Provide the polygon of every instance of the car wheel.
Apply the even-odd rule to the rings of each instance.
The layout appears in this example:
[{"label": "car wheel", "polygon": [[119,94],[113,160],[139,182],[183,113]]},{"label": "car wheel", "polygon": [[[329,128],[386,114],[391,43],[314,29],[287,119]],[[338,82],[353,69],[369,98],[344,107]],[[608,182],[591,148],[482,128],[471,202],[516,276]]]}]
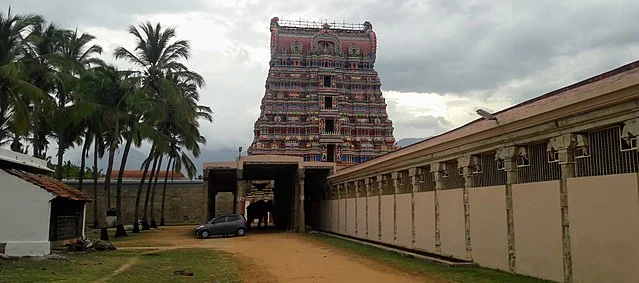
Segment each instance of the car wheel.
[{"label": "car wheel", "polygon": [[239,236],[244,236],[246,232],[245,228],[240,228],[236,231],[236,235]]},{"label": "car wheel", "polygon": [[200,237],[203,238],[208,238],[209,236],[209,232],[205,230],[206,231],[202,231],[200,234]]}]

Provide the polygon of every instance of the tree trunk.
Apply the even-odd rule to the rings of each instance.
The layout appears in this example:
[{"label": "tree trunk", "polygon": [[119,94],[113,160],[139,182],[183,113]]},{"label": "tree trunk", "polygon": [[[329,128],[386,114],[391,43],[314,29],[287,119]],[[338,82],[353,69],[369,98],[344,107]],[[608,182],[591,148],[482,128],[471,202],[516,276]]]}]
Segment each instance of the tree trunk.
[{"label": "tree trunk", "polygon": [[85,171],[86,161],[86,156],[89,149],[90,143],[91,145],[90,138],[90,133],[87,129],[87,134],[86,134],[84,142],[82,151],[81,162],[78,179],[78,188],[81,192],[83,188],[83,183]]},{"label": "tree trunk", "polygon": [[128,156],[131,146],[133,138],[131,134],[128,138],[126,142],[120,166],[120,170],[118,173],[117,183],[116,190],[116,213],[117,221],[115,237],[121,237],[128,236],[124,228],[122,220],[122,180],[127,160]]},{"label": "tree trunk", "polygon": [[62,180],[63,174],[63,160],[64,150],[61,142],[59,140],[58,142],[57,162],[56,178],[59,180]]},{"label": "tree trunk", "polygon": [[156,155],[155,155],[151,172],[146,192],[144,208],[143,215],[142,226],[142,230],[150,230],[150,227],[148,221],[147,222],[148,216],[148,208],[150,191],[156,168],[158,160],[158,156]]},{"label": "tree trunk", "polygon": [[104,187],[105,190],[108,198],[107,199],[107,209],[111,209],[110,189],[111,173],[113,168],[113,164],[115,152],[117,145],[115,142],[112,142],[109,148],[109,154],[108,159],[107,170],[105,174]]},{"label": "tree trunk", "polygon": [[[102,209],[98,209],[98,211],[95,211],[95,215],[98,215],[96,222],[99,225],[95,225],[101,229],[100,238],[102,240],[109,241],[109,237],[107,232],[106,213],[106,208],[103,207]],[[97,163],[98,139],[96,139],[96,146],[94,156],[94,193],[96,205],[97,205],[97,196],[98,186],[97,186],[99,174],[97,168]],[[103,191],[104,195],[103,196],[106,200],[108,197],[105,190]]]},{"label": "tree trunk", "polygon": [[[150,161],[146,163],[137,191],[136,196],[134,215],[133,232],[134,233],[138,233],[140,232],[138,223],[139,219],[139,209],[140,201],[143,185],[144,185],[146,176],[151,162]],[[148,158],[149,160],[153,157],[154,147],[152,147],[149,153],[149,157]]]},{"label": "tree trunk", "polygon": [[94,198],[93,202],[94,206],[94,228],[98,228],[99,226],[98,215],[98,193],[97,195],[98,187],[98,181],[99,175],[97,169],[98,146],[98,139],[96,138],[95,142],[93,158],[93,174],[94,194]]},{"label": "tree trunk", "polygon": [[[170,156],[167,164],[166,171],[163,188],[161,206],[161,213],[160,226],[165,226],[165,203],[166,189],[168,178],[169,173],[169,169],[173,169],[170,167],[173,160],[172,156],[171,158]],[[173,170],[171,170],[171,173],[173,173]]]},{"label": "tree trunk", "polygon": [[159,175],[164,155],[162,155],[159,160],[157,168],[157,171],[155,175],[155,178],[153,186],[151,193],[150,210],[150,219],[151,217],[150,226],[152,228],[158,228],[157,224],[154,217],[154,212],[155,194]]}]

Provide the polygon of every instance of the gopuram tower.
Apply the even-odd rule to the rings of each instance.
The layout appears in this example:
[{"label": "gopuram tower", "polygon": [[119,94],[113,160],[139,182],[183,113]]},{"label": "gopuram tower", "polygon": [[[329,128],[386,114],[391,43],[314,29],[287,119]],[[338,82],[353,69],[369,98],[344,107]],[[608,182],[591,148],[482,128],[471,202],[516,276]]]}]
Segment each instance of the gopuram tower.
[{"label": "gopuram tower", "polygon": [[271,52],[270,67],[266,83],[266,90],[261,105],[261,113],[254,126],[254,140],[248,150],[248,155],[262,155],[266,154],[302,156],[305,161],[360,163],[395,149],[392,123],[386,111],[386,104],[380,89],[380,79],[374,68],[377,44],[376,35],[368,21],[362,24],[318,23],[303,21],[282,21],[275,17],[270,22],[271,40]]}]

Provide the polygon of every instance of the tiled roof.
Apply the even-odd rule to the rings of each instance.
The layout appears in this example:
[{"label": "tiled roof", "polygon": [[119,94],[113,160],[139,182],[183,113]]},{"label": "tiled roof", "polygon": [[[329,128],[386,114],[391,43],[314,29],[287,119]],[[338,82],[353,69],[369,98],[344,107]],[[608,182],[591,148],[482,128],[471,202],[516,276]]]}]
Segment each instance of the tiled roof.
[{"label": "tiled roof", "polygon": [[3,169],[8,173],[22,179],[56,195],[59,197],[71,200],[82,201],[90,201],[93,200],[80,191],[58,180],[48,176],[40,174],[36,174],[16,169]]},{"label": "tiled roof", "polygon": [[[123,178],[126,179],[141,179],[144,172],[145,171],[139,170],[124,170],[123,174]],[[185,177],[183,173],[179,171],[175,171],[174,173],[173,171],[173,178],[176,179],[185,179]],[[168,171],[169,174],[168,178],[171,178],[171,171],[160,170],[159,173],[159,177],[157,178],[164,178],[166,175]],[[119,173],[119,170],[113,170],[111,173],[111,178],[117,178]],[[151,171],[150,169],[147,173],[146,177],[147,179],[150,175]]]}]

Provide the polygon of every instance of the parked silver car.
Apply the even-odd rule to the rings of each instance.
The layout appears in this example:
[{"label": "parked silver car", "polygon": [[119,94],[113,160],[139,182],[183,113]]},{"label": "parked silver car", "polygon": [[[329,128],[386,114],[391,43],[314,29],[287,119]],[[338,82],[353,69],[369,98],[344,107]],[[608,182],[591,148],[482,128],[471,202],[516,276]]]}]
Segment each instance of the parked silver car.
[{"label": "parked silver car", "polygon": [[231,235],[244,236],[246,233],[246,220],[243,215],[237,214],[229,214],[216,217],[205,224],[198,226],[193,233],[202,238],[207,238],[212,235],[221,235],[225,236]]}]

